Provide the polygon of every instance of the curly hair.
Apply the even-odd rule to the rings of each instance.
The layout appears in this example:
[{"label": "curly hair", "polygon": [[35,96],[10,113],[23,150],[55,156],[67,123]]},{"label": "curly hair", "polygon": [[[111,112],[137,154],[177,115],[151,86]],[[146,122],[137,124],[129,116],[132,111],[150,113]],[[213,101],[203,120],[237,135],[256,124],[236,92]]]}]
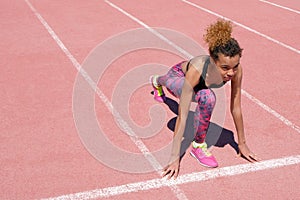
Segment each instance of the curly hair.
[{"label": "curly hair", "polygon": [[218,60],[218,54],[221,53],[226,56],[234,57],[236,55],[242,56],[242,50],[243,50],[239,45],[236,39],[232,38],[231,35],[233,27],[232,26],[232,22],[221,19],[219,19],[216,23],[212,24],[206,29],[206,34],[202,37],[204,37],[204,41],[208,44],[210,56],[215,60]]}]

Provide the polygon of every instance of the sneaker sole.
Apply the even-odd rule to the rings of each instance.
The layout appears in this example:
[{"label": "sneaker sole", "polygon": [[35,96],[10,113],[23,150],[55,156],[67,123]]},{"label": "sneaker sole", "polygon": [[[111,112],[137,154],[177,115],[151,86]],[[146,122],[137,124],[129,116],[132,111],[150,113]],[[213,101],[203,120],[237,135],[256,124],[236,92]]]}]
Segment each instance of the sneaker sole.
[{"label": "sneaker sole", "polygon": [[190,155],[196,159],[200,165],[201,165],[208,168],[217,168],[218,166],[219,165],[215,166],[212,166],[206,165],[200,162],[194,154],[194,153],[190,151]]}]

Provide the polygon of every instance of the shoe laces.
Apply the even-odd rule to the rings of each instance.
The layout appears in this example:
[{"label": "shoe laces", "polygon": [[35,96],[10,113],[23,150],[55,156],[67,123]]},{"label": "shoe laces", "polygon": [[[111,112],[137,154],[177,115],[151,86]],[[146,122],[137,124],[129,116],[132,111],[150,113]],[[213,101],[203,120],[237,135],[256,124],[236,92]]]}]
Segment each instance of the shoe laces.
[{"label": "shoe laces", "polygon": [[205,155],[206,156],[208,156],[206,157],[213,155],[208,151],[207,146],[207,144],[205,143],[203,143],[199,145],[198,148],[200,148]]}]

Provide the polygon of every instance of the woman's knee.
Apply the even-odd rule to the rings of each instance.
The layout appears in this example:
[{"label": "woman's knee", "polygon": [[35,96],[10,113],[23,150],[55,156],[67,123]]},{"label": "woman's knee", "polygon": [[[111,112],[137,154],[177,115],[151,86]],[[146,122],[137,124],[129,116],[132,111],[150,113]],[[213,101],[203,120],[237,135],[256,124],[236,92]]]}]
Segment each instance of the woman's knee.
[{"label": "woman's knee", "polygon": [[195,100],[199,103],[198,104],[203,106],[204,105],[208,106],[213,108],[215,105],[216,101],[216,97],[214,93],[211,89],[204,89],[199,91],[198,91],[195,96]]},{"label": "woman's knee", "polygon": [[174,77],[170,78],[167,82],[166,87],[175,97],[179,98],[181,95],[182,89],[184,82],[184,77]]}]

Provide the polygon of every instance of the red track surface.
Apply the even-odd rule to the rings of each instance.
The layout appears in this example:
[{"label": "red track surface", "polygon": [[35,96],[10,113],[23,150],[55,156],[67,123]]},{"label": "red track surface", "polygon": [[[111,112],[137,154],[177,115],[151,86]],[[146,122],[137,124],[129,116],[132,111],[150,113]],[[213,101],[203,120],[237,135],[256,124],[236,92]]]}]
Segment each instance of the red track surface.
[{"label": "red track surface", "polygon": [[[61,49],[45,27],[30,8],[30,3],[52,29],[77,61],[81,64],[89,53],[99,44],[115,34],[135,28],[142,28],[139,24],[111,6],[104,1],[81,1],[77,0],[55,1],[46,0],[42,1],[6,1],[1,1],[1,41],[0,48],[2,72],[0,76],[1,92],[1,123],[0,146],[1,164],[0,199],[37,199],[66,195],[159,178],[157,172],[141,174],[124,173],[107,167],[93,157],[80,141],[73,118],[72,107],[73,86],[78,72],[70,60]],[[193,3],[248,27],[296,49],[298,53],[237,25],[234,30],[234,35],[244,49],[242,60],[244,72],[243,89],[299,127],[300,96],[298,70],[300,42],[299,14],[257,1],[226,0],[221,2],[216,0],[202,2],[194,0]],[[300,165],[296,164],[279,168],[241,174],[229,177],[223,176],[204,181],[183,184],[178,186],[188,199],[204,198],[209,199],[299,199]],[[246,134],[249,146],[263,161],[267,160],[300,155],[299,136],[299,129],[290,127],[243,95],[243,108]],[[197,41],[203,46],[202,36],[207,25],[216,20],[217,16],[199,9],[180,1],[128,1],[112,0],[113,3],[149,26],[166,28],[178,31]],[[138,52],[123,57],[111,65],[97,85],[110,101],[112,96],[112,89],[121,76],[137,66],[147,63],[156,62],[171,66],[179,61],[178,56],[170,55],[158,51],[150,50],[145,53]],[[139,152],[138,148],[116,125],[106,106],[100,99],[96,98],[96,106],[98,120],[107,136],[114,144],[132,152]],[[140,125],[147,125],[150,119],[147,113],[150,107],[157,104],[149,93],[150,85],[141,88],[132,95],[129,111],[133,119]],[[160,188],[111,196],[110,199],[177,199],[168,186]],[[228,145],[223,148],[213,148],[213,153],[217,158],[221,168],[241,164],[248,164],[245,160],[236,157],[233,149]],[[171,141],[172,135],[169,128],[165,128],[152,138],[142,140],[151,152],[162,147]],[[209,170],[198,165],[194,159],[187,155],[182,160],[180,175]],[[300,9],[299,1],[288,2],[277,0],[273,2],[296,10]],[[224,125],[228,129],[234,131],[233,121],[228,113]],[[166,106],[162,105],[167,112],[166,121],[175,116]],[[129,82],[124,88],[128,87],[133,83]]]}]

